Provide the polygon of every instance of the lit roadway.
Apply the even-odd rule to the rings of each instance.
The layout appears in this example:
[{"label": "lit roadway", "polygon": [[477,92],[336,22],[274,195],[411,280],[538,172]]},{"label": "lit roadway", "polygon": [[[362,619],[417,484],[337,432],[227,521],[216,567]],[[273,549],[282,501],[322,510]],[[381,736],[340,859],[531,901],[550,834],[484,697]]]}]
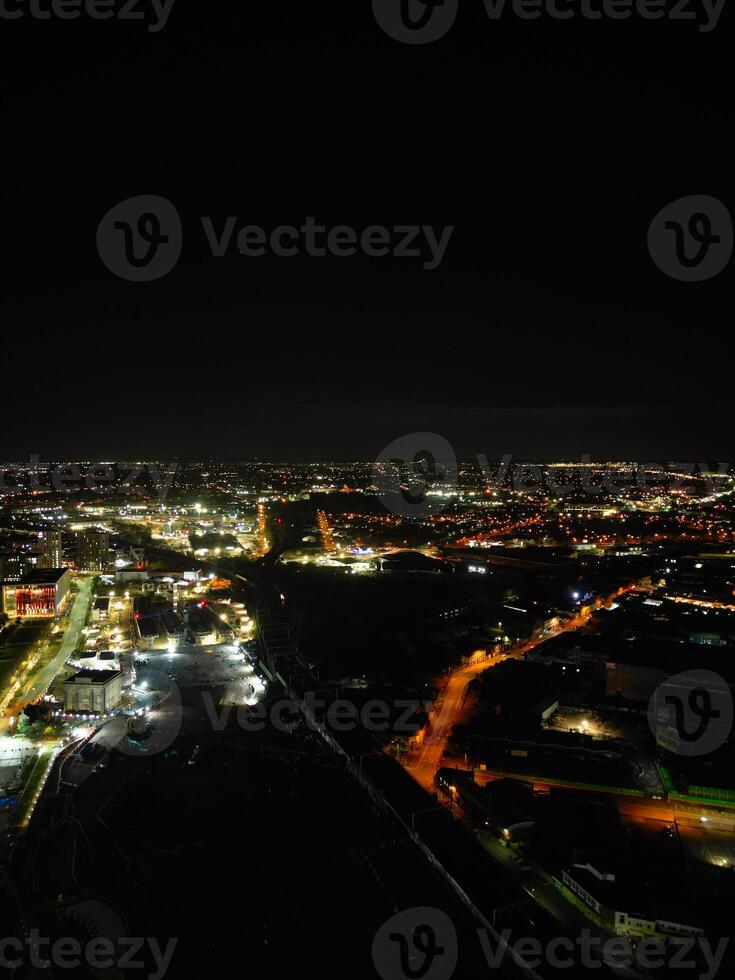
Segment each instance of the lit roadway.
[{"label": "lit roadway", "polygon": [[[479,674],[506,659],[517,659],[553,635],[580,628],[588,622],[591,612],[584,615],[580,614],[553,632],[514,647],[493,662],[483,661],[458,668],[450,676],[445,689],[438,716],[421,750],[417,763],[411,764],[410,758],[405,760],[407,771],[425,788],[433,793],[435,772],[441,765],[452,726],[460,720],[468,684]],[[723,806],[719,808],[706,805],[689,804],[683,801],[671,801],[640,797],[584,785],[585,792],[597,792],[615,801],[621,814],[632,820],[648,820],[677,825],[679,833],[684,837],[705,825],[713,830],[735,831],[735,810]],[[567,782],[545,776],[541,777],[523,776],[528,781],[532,780],[536,791],[547,791],[553,786],[569,786]],[[518,778],[520,774],[496,770],[476,774],[480,784],[505,776]],[[628,589],[618,591],[598,605],[607,605]],[[452,759],[450,765],[462,767],[461,760]]]},{"label": "lit roadway", "polygon": [[93,577],[76,579],[78,590],[66,623],[65,633],[58,653],[46,664],[42,666],[32,674],[31,678],[27,679],[14,702],[8,710],[8,717],[0,718],[0,735],[4,733],[9,723],[10,715],[18,712],[21,706],[35,701],[45,693],[59,671],[76,648],[82,629],[85,624],[90,604]]},{"label": "lit roadway", "polygon": [[[467,685],[479,674],[506,659],[519,659],[530,650],[552,637],[566,631],[576,630],[587,623],[591,615],[590,611],[584,614],[580,614],[566,622],[557,629],[518,645],[492,662],[484,661],[467,665],[452,672],[445,688],[439,713],[426,740],[416,765],[407,767],[410,774],[425,788],[432,790],[435,771],[441,764],[443,756],[452,727],[459,720],[465,699]],[[607,605],[628,589],[620,589],[606,599],[596,603],[596,607]]]},{"label": "lit roadway", "polygon": [[586,793],[596,793],[616,803],[620,814],[633,821],[641,822],[652,821],[668,825],[676,823],[681,835],[685,836],[692,830],[700,831],[705,827],[713,831],[735,832],[735,811],[724,804],[719,805],[690,803],[679,800],[662,800],[630,795],[612,788],[597,787],[585,784],[572,784],[564,780],[509,772],[497,768],[476,774],[476,780],[481,786],[502,777],[520,778],[533,783],[535,792],[547,792],[553,787],[578,789]]},{"label": "lit roadway", "polygon": [[68,618],[60,649],[56,656],[36,673],[30,686],[24,689],[22,698],[26,703],[31,702],[45,693],[56,675],[69,657],[74,653],[87,617],[90,605],[93,577],[77,578],[78,592],[74,599],[74,603]]},{"label": "lit roadway", "polygon": [[[518,658],[547,639],[546,634],[516,647],[492,662],[483,661],[456,669],[448,679],[438,716],[426,740],[416,765],[407,764],[407,770],[428,792],[434,792],[434,773],[441,764],[451,729],[461,716],[468,684],[480,673],[509,658]],[[678,836],[693,840],[705,827],[715,832],[713,839],[704,843],[715,856],[711,863],[726,863],[727,857],[721,843],[721,831],[735,831],[735,812],[726,815],[716,811],[658,800],[632,797],[608,792],[607,796],[615,800],[622,816],[638,822],[656,821],[655,827],[662,827],[658,821],[676,825]],[[487,851],[513,876],[528,896],[528,900],[537,904],[574,932],[582,927],[591,928],[594,935],[601,935],[600,930],[594,926],[558,892],[550,876],[539,866],[527,859],[524,863],[508,848],[483,829],[478,832],[478,838]],[[578,629],[586,624],[594,609],[571,619],[552,634]],[[534,790],[548,789],[555,780],[534,780]],[[622,589],[594,606],[607,605],[628,589]],[[455,815],[471,823],[460,807],[449,803]],[[479,781],[483,783],[502,773],[482,773]]]},{"label": "lit roadway", "polygon": [[492,666],[487,660],[455,670],[450,676],[443,695],[440,711],[423,746],[417,765],[408,770],[414,778],[426,788],[433,789],[434,774],[441,762],[452,726],[457,722],[462,708],[467,686],[477,675]]}]

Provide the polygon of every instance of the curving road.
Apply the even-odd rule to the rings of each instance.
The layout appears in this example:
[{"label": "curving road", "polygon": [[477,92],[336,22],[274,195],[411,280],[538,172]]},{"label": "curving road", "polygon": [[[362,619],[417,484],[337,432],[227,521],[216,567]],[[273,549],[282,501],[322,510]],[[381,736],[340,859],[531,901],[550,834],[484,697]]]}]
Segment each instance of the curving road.
[{"label": "curving road", "polygon": [[[581,613],[561,625],[558,629],[527,641],[514,647],[505,654],[491,661],[483,661],[456,669],[450,676],[444,692],[439,713],[425,742],[417,764],[407,766],[407,771],[425,788],[432,790],[435,771],[440,766],[452,727],[459,721],[465,698],[467,686],[474,677],[507,659],[520,659],[530,650],[552,637],[564,632],[576,630],[588,623],[594,608],[585,613]],[[597,602],[595,608],[606,605],[631,588],[621,588],[611,595]]]},{"label": "curving road", "polygon": [[93,578],[76,579],[78,586],[78,592],[74,599],[72,608],[67,619],[65,633],[58,653],[47,663],[43,665],[26,680],[7,717],[0,718],[0,735],[5,734],[10,720],[10,714],[16,713],[24,706],[35,701],[45,693],[66,661],[76,648],[82,629],[85,624],[90,604]]}]

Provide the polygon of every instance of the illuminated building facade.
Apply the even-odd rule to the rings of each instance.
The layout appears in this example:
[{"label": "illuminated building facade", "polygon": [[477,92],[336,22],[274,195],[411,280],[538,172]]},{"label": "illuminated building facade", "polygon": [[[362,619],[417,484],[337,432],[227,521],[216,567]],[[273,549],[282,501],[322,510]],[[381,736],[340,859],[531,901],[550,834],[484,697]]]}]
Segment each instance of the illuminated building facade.
[{"label": "illuminated building facade", "polygon": [[90,670],[82,670],[65,681],[63,686],[65,711],[74,713],[78,712],[98,714],[108,712],[117,706],[121,698],[122,686],[122,676],[120,671]]},{"label": "illuminated building facade", "polygon": [[5,582],[2,587],[3,609],[10,619],[21,618],[48,618],[58,615],[68,594],[70,585],[70,576],[68,570],[64,568],[55,569],[37,569],[26,575],[18,582]]},{"label": "illuminated building facade", "polygon": [[62,539],[60,530],[50,530],[43,533],[39,541],[40,551],[40,556],[37,563],[37,568],[52,569],[60,568],[62,564]]},{"label": "illuminated building facade", "polygon": [[77,543],[77,557],[76,566],[79,571],[90,572],[106,571],[109,565],[109,536],[107,532],[94,530],[79,531]]}]

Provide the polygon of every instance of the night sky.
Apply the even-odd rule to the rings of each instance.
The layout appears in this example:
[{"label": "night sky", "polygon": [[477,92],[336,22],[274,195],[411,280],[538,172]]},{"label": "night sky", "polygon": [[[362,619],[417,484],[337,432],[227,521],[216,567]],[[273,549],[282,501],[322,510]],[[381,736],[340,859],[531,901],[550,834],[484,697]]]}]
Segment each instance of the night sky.
[{"label": "night sky", "polygon": [[[395,43],[377,27],[368,0],[288,4],[177,0],[164,31],[150,34],[142,23],[20,20],[0,23],[3,118],[3,435],[0,458],[155,457],[371,458],[395,437],[422,429],[449,437],[459,453],[693,460],[731,458],[731,315],[724,300],[732,269],[705,283],[682,283],[666,277],[653,263],[645,246],[649,221],[671,199],[707,193],[731,206],[733,114],[730,69],[731,10],[709,34],[689,22],[488,21],[481,0],[463,0],[453,32],[434,44],[412,47]],[[456,229],[440,268],[427,272],[419,259],[269,257],[211,256],[199,221],[202,215],[272,228],[313,216],[323,225],[453,224]],[[116,278],[100,261],[95,242],[97,224],[118,201],[139,194],[159,194],[177,205],[185,228],[182,260],[167,277],[149,284]]]}]

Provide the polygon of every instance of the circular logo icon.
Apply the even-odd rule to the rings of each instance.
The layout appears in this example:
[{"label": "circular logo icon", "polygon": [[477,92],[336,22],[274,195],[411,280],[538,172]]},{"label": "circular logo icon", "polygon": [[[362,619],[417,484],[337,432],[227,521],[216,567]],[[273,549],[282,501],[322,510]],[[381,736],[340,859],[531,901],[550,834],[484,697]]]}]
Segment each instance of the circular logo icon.
[{"label": "circular logo icon", "polygon": [[661,210],[652,221],[648,231],[648,249],[655,263],[665,274],[680,281],[697,282],[712,278],[724,269],[731,257],[733,245],[733,226],[731,216],[724,204],[714,197],[703,195],[693,195],[678,199]]},{"label": "circular logo icon", "polygon": [[403,43],[415,45],[431,43],[445,36],[453,26],[458,12],[458,0],[373,0],[373,13],[379,25],[393,39]]},{"label": "circular logo icon", "polygon": [[165,751],[173,745],[181,729],[183,717],[183,706],[181,692],[177,684],[171,680],[165,672],[157,669],[152,669],[142,673],[140,677],[147,691],[151,692],[155,700],[151,710],[128,718],[125,732],[117,746],[118,751],[126,755],[135,756],[151,756]]},{"label": "circular logo icon", "polygon": [[118,277],[135,282],[149,282],[162,278],[174,268],[180,258],[183,241],[183,233],[181,219],[177,209],[167,199],[153,195],[143,195],[120,202],[105,215],[97,228],[97,248],[103,263]]},{"label": "circular logo icon", "polygon": [[396,440],[383,450],[373,465],[373,482],[378,488],[378,496],[384,507],[396,515],[417,518],[440,512],[445,509],[450,490],[455,486],[457,478],[457,459],[450,443],[443,437],[435,433],[422,432],[407,435]]},{"label": "circular logo icon", "polygon": [[400,912],[384,923],[375,936],[372,946],[373,963],[382,980],[450,980],[457,966],[458,950],[456,930],[451,920],[445,912],[431,907],[416,907]]},{"label": "circular logo icon", "polygon": [[701,756],[715,751],[727,740],[733,724],[733,700],[729,687],[722,677],[710,671],[702,670],[692,670],[672,676],[657,688],[649,701],[648,710],[648,722],[659,746],[677,754],[688,756]]}]

